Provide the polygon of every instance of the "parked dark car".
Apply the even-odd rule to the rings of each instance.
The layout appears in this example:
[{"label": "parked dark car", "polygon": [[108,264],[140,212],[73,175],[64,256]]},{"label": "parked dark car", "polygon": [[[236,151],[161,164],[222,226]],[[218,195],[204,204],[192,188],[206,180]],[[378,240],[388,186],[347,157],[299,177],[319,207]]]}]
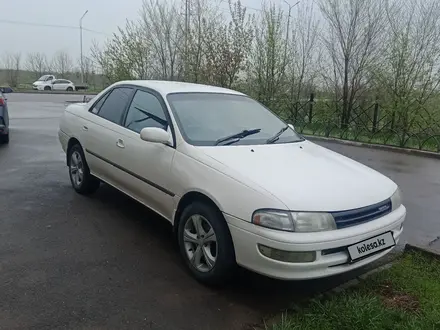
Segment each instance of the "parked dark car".
[{"label": "parked dark car", "polygon": [[7,103],[7,99],[5,96],[5,94],[10,91],[6,89],[2,87],[0,89],[0,143],[9,143],[9,117]]}]

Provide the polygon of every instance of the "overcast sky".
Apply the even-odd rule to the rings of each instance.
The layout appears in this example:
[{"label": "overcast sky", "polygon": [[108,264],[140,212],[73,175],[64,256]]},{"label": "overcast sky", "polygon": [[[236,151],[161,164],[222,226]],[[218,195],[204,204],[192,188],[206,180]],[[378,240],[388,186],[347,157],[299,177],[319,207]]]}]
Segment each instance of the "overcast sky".
[{"label": "overcast sky", "polygon": [[[80,51],[79,30],[74,28],[49,27],[15,24],[4,20],[11,21],[53,25],[59,25],[77,27],[81,16],[87,10],[89,11],[83,20],[83,27],[102,33],[83,32],[83,42],[84,56],[88,55],[93,39],[103,42],[107,35],[111,35],[119,26],[124,25],[126,19],[136,19],[142,6],[142,0],[10,0],[0,0],[0,26],[2,31],[0,52],[8,51],[13,52],[20,52],[24,55],[30,52],[44,52],[49,58],[58,50],[67,51],[74,58],[79,58]],[[243,5],[261,8],[261,0],[242,0]],[[228,8],[227,3],[222,3],[221,8]],[[279,4],[282,0],[275,0]],[[292,4],[297,1],[291,0]]]},{"label": "overcast sky", "polygon": [[[59,50],[66,50],[74,57],[79,57],[79,29],[32,26],[6,23],[5,20],[54,25],[78,26],[80,18],[85,10],[90,10],[83,20],[84,27],[111,35],[116,29],[118,25],[123,25],[127,18],[132,19],[136,18],[143,0],[128,0],[124,1],[104,0],[0,0],[0,9],[1,13],[0,24],[2,33],[1,40],[1,51],[7,50],[13,52],[21,51],[22,53],[35,52],[44,52],[49,56]],[[106,35],[84,31],[83,36],[84,54],[88,53],[93,39],[104,41]]]}]

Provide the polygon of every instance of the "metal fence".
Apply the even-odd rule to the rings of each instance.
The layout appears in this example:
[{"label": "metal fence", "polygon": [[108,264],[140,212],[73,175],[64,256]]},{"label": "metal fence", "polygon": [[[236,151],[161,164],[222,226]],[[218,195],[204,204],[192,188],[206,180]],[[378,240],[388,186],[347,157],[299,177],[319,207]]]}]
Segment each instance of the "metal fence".
[{"label": "metal fence", "polygon": [[386,102],[362,100],[343,111],[343,104],[342,100],[334,101],[327,99],[315,99],[313,93],[308,100],[294,104],[284,113],[286,118],[295,125],[295,129],[302,134],[329,137],[347,140],[395,146],[405,148],[416,149],[436,152],[440,152],[440,104],[420,104],[415,101],[402,107]]}]

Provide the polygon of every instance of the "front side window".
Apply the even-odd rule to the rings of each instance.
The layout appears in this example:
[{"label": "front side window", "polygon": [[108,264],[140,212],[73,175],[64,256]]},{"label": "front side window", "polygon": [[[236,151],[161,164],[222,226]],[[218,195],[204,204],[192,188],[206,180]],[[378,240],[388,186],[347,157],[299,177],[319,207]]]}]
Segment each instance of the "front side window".
[{"label": "front side window", "polygon": [[45,81],[51,76],[45,75],[41,77],[36,81]]},{"label": "front side window", "polygon": [[132,91],[132,88],[122,87],[120,88],[116,88],[111,91],[100,108],[98,114],[99,116],[112,122],[118,124],[120,124],[122,117],[122,115],[124,112],[130,99]]},{"label": "front side window", "polygon": [[138,90],[135,95],[128,111],[125,121],[125,127],[138,133],[145,127],[157,127],[166,130],[168,125],[163,109],[158,99],[152,94],[144,91]]},{"label": "front side window", "polygon": [[[266,144],[270,138],[274,137],[277,133],[281,133],[274,143],[290,143],[304,140],[294,130],[287,128],[285,123],[275,115],[255,100],[243,95],[208,93],[175,93],[167,95],[167,98],[173,112],[182,135],[188,143],[200,146],[211,146],[221,144],[247,145]],[[252,133],[241,138],[221,141],[226,137],[239,133],[245,131]]]}]

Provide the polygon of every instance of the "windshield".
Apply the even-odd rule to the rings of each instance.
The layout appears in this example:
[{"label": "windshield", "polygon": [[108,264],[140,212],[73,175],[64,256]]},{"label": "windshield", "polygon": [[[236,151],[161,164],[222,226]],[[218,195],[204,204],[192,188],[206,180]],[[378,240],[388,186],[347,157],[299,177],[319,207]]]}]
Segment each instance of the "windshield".
[{"label": "windshield", "polygon": [[[282,130],[287,125],[258,102],[246,96],[229,94],[201,93],[174,93],[167,96],[167,97],[181,132],[186,141],[192,145],[203,146],[213,146],[221,139],[244,131],[259,130],[255,134],[247,135],[241,138],[237,139],[233,145],[247,145],[266,144],[268,140]],[[288,143],[302,141],[303,139],[293,130],[289,128],[282,133],[275,143]]]},{"label": "windshield", "polygon": [[41,77],[36,81],[44,81],[50,76],[48,75],[45,75]]}]

